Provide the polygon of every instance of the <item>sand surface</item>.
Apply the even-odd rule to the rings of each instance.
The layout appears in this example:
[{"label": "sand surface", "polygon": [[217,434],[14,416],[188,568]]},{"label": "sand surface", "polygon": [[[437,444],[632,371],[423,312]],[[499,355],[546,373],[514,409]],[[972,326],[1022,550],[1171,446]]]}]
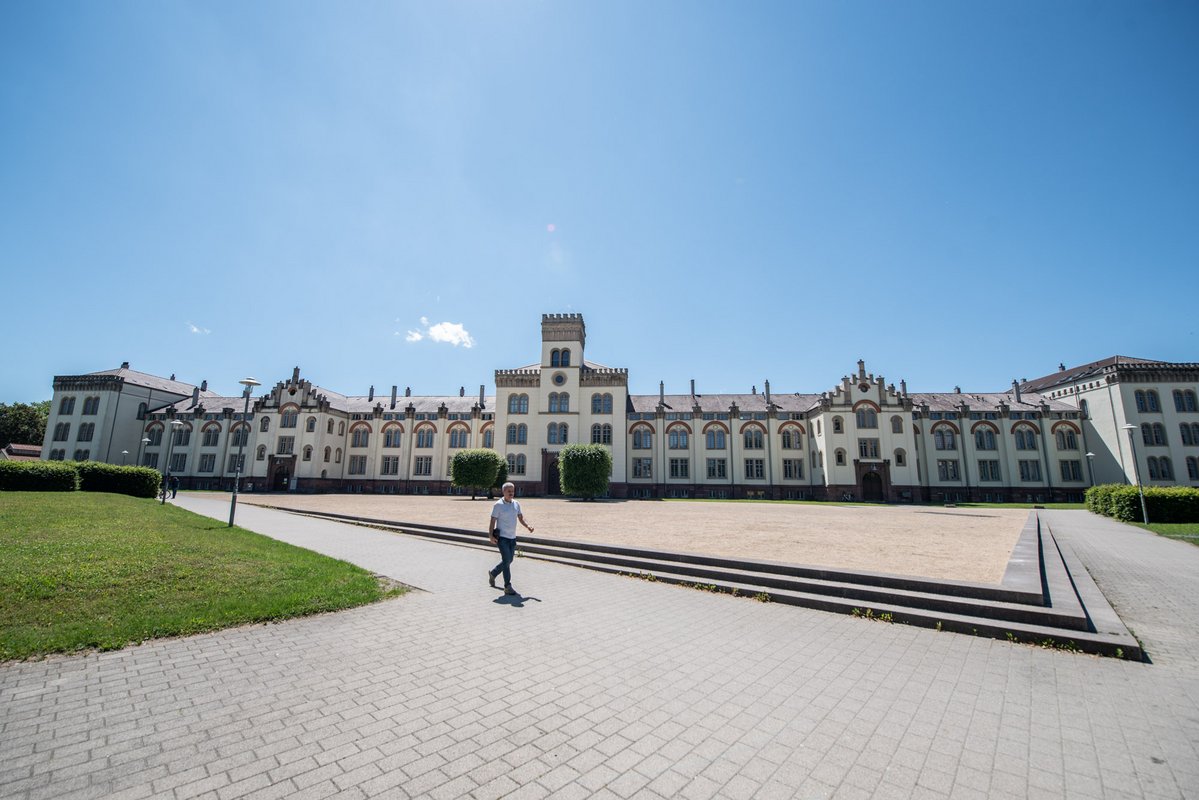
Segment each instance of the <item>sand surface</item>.
[{"label": "sand surface", "polygon": [[[897,506],[855,506],[750,502],[652,501],[575,501],[558,498],[521,498],[525,518],[537,529],[534,536],[633,545],[677,552],[688,552],[991,584],[1000,583],[1013,548],[1030,512],[1025,509],[985,509]],[[396,521],[486,530],[491,501],[454,496],[241,494],[239,502],[287,508],[316,510]]]}]

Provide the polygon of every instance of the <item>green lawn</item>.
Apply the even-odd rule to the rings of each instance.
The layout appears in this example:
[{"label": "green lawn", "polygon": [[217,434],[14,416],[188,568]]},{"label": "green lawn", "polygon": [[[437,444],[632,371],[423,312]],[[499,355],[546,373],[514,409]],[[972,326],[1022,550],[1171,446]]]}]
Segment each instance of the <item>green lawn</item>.
[{"label": "green lawn", "polygon": [[117,649],[149,638],[197,633],[245,623],[275,620],[356,606],[402,593],[357,567],[155,501],[108,494],[0,492],[0,661],[90,648]]},{"label": "green lawn", "polygon": [[1162,536],[1173,538],[1199,545],[1199,523],[1185,523],[1165,524],[1151,523],[1147,525],[1140,523],[1131,523]]}]

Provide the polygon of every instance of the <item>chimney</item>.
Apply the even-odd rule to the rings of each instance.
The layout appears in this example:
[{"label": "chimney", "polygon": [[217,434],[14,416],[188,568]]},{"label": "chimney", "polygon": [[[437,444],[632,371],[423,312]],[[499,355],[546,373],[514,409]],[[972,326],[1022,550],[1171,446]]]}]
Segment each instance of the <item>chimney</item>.
[{"label": "chimney", "polygon": [[954,389],[955,394],[961,394],[962,391],[960,386],[955,386]]},{"label": "chimney", "polygon": [[171,381],[175,381],[176,380],[176,376],[175,373],[172,373],[169,378]]},{"label": "chimney", "polygon": [[900,384],[900,389],[901,395],[906,396],[908,393],[906,383],[906,379],[901,379]]},{"label": "chimney", "polygon": [[764,383],[765,399],[767,406],[771,405],[770,386],[768,378]]},{"label": "chimney", "polygon": [[660,381],[660,397],[659,404],[664,406],[664,381]]},{"label": "chimney", "polygon": [[1059,371],[1065,371],[1066,367],[1065,369],[1064,363],[1060,362],[1058,367]]},{"label": "chimney", "polygon": [[465,391],[464,386],[460,386],[460,392],[459,396],[464,398]]},{"label": "chimney", "polygon": [[372,384],[369,388],[368,397],[368,402],[373,401],[374,397],[374,387]]},{"label": "chimney", "polygon": [[479,391],[479,407],[484,409],[485,405],[485,393],[484,395],[485,386],[480,384]]},{"label": "chimney", "polygon": [[859,379],[865,379],[865,373],[864,360],[859,359],[857,363],[858,367],[858,375]]},{"label": "chimney", "polygon": [[695,397],[695,379],[691,379],[690,381],[690,385],[691,395]]},{"label": "chimney", "polygon": [[397,391],[398,386],[393,385],[391,390],[390,407],[393,411],[396,405]]},{"label": "chimney", "polygon": [[191,406],[194,407],[198,405],[199,399],[199,394],[200,390],[199,387],[194,387],[193,389]]},{"label": "chimney", "polygon": [[1021,402],[1021,394],[1018,382],[1013,378],[1012,385],[1014,397],[1014,401],[1017,403]]},{"label": "chimney", "polygon": [[756,396],[757,392],[756,391],[756,385],[751,386],[751,394]]},{"label": "chimney", "polygon": [[297,365],[293,370],[292,382],[294,386],[299,384],[300,369]]},{"label": "chimney", "polygon": [[411,389],[410,387],[406,387],[405,393],[405,397],[410,397],[411,395]]},{"label": "chimney", "polygon": [[206,380],[203,380],[200,386],[200,391],[205,392],[207,392],[208,388],[208,384]]},{"label": "chimney", "polygon": [[129,369],[130,367],[130,362],[126,361],[123,361],[121,365],[121,369]]}]

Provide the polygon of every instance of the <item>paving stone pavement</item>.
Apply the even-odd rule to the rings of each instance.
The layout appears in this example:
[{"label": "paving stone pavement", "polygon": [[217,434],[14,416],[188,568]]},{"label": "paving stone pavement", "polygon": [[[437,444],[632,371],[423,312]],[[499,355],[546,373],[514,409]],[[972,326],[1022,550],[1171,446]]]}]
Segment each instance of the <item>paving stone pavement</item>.
[{"label": "paving stone pavement", "polygon": [[[1120,526],[1094,531],[1085,516],[1053,519],[1155,658],[1154,664],[1131,663],[787,607],[520,559],[513,566],[520,597],[509,603],[487,586],[484,572],[496,559],[481,551],[243,506],[239,525],[353,562],[420,588],[404,597],[345,612],[151,643],[115,652],[0,665],[0,798],[143,798],[497,797],[708,798],[1199,798],[1199,679],[1193,606],[1199,549]],[[227,516],[227,500],[180,494],[179,505],[219,518]]]}]

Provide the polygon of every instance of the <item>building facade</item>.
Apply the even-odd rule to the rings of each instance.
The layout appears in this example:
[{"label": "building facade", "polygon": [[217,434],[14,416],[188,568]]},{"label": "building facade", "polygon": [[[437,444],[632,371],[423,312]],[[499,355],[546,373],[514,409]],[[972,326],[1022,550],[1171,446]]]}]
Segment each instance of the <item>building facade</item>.
[{"label": "building facade", "polygon": [[627,371],[586,359],[586,328],[581,314],[547,314],[542,317],[539,361],[494,373],[495,393],[421,396],[393,385],[388,394],[344,395],[312,384],[299,370],[255,397],[224,397],[199,386],[121,368],[78,376],[57,376],[42,458],[138,463],[179,476],[185,488],[230,489],[240,466],[243,491],[349,492],[439,494],[456,491],[449,479],[453,454],[466,448],[493,448],[506,459],[510,478],[522,494],[558,494],[558,453],[566,443],[599,443],[613,452],[612,497],[663,497],[870,500],[893,502],[1077,501],[1092,483],[1137,481],[1155,485],[1199,485],[1199,366],[1114,357],[1029,381],[1014,381],[1006,393],[913,393],[867,371],[863,361],[830,390],[817,394],[772,392],[769,381],[745,394],[687,394],[630,395]]}]

